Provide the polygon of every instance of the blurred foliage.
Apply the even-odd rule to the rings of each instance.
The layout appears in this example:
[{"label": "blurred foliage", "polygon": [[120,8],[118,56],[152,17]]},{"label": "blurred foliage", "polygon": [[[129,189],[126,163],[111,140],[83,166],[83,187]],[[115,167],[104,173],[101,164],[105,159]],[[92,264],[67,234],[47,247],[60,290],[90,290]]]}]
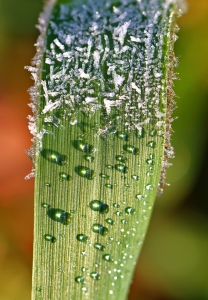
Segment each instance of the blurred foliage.
[{"label": "blurred foliage", "polygon": [[[179,117],[173,124],[174,134],[172,138],[172,143],[175,149],[176,158],[172,161],[173,165],[167,172],[167,182],[171,183],[171,187],[165,189],[164,195],[157,199],[148,234],[139,263],[135,271],[135,278],[128,300],[208,300],[208,281],[207,277],[208,263],[207,257],[208,249],[208,205],[207,198],[208,164],[207,160],[208,142],[207,118],[208,110],[208,61],[207,57],[208,49],[208,0],[189,0],[189,11],[178,22],[181,29],[178,34],[180,38],[175,44],[175,51],[180,63],[177,71],[181,80],[175,82],[175,92],[180,97],[176,99],[178,107],[174,115]],[[26,116],[31,113],[27,105],[29,101],[29,96],[26,91],[32,84],[28,73],[24,70],[24,66],[30,64],[30,60],[35,54],[34,44],[39,32],[34,28],[37,21],[38,15],[42,8],[42,0],[0,0],[0,131],[1,139],[0,210],[0,300],[30,300],[33,226],[33,180],[24,181],[24,176],[30,172],[31,163],[23,151],[30,146],[30,137],[27,127]]]}]

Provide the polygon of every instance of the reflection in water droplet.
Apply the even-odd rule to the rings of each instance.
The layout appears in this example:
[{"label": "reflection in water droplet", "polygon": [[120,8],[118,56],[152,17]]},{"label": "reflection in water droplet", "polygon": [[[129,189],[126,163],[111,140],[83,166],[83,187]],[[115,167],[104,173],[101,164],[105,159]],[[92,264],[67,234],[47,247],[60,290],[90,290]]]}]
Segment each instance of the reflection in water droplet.
[{"label": "reflection in water droplet", "polygon": [[127,141],[128,141],[128,134],[124,132],[118,131],[117,133],[117,137],[122,140]]},{"label": "reflection in water droplet", "polygon": [[126,207],[125,209],[125,213],[130,215],[131,213],[131,215],[135,213],[135,209],[131,207]]},{"label": "reflection in water droplet", "polygon": [[105,203],[100,201],[101,200],[92,200],[89,205],[89,206],[93,211],[97,211],[102,214],[108,213],[109,210],[109,206]]},{"label": "reflection in water droplet", "polygon": [[88,168],[83,166],[76,166],[75,168],[75,172],[81,177],[85,178],[89,180],[93,180],[95,176],[94,175],[94,170]]},{"label": "reflection in water droplet", "polygon": [[95,224],[92,225],[92,230],[94,233],[98,233],[103,236],[107,235],[108,233],[108,228],[103,226],[100,224],[95,223]]},{"label": "reflection in water droplet", "polygon": [[84,159],[89,162],[93,162],[95,158],[94,156],[90,155],[84,155]]},{"label": "reflection in water droplet", "polygon": [[41,203],[41,207],[46,208],[46,209],[50,208],[50,205],[46,203]]},{"label": "reflection in water droplet", "polygon": [[103,251],[105,250],[105,246],[103,246],[103,245],[99,243],[95,243],[94,246],[94,248],[98,250]]},{"label": "reflection in water droplet", "polygon": [[48,217],[52,219],[54,221],[62,223],[64,225],[69,225],[70,221],[71,223],[72,218],[71,214],[67,212],[64,211],[64,210],[56,208],[51,208],[49,209],[48,209],[47,213]]},{"label": "reflection in water droplet", "polygon": [[75,278],[75,281],[78,283],[84,283],[85,278],[81,276],[79,276]]},{"label": "reflection in water droplet", "polygon": [[88,238],[89,237],[84,234],[78,234],[76,237],[77,240],[81,242],[86,243],[88,239]]},{"label": "reflection in water droplet", "polygon": [[56,151],[48,149],[44,149],[41,151],[41,155],[46,159],[51,162],[61,166],[62,165],[66,164],[67,157],[64,155],[63,155]]},{"label": "reflection in water droplet", "polygon": [[100,279],[100,275],[99,274],[95,272],[91,272],[90,275],[90,277],[94,279],[95,280],[99,280]]},{"label": "reflection in water droplet", "polygon": [[105,184],[105,188],[106,187],[110,189],[113,189],[113,185],[111,184]]},{"label": "reflection in water droplet", "polygon": [[151,141],[147,143],[147,146],[151,148],[155,148],[156,146],[156,142],[155,141]]},{"label": "reflection in water droplet", "polygon": [[149,184],[147,185],[146,186],[146,190],[152,191],[154,189],[153,185]]},{"label": "reflection in water droplet", "polygon": [[105,220],[108,224],[113,225],[114,223],[113,219],[109,218],[108,218]]},{"label": "reflection in water droplet", "polygon": [[84,142],[85,141],[78,140],[74,140],[72,143],[73,147],[77,150],[81,151],[85,153],[89,153],[93,152],[94,147],[93,146],[89,144]]},{"label": "reflection in water droplet", "polygon": [[106,174],[102,173],[98,174],[102,177],[100,178],[109,179],[110,176]]},{"label": "reflection in water droplet", "polygon": [[128,167],[122,164],[116,164],[115,167],[116,170],[123,173],[127,173]]},{"label": "reflection in water droplet", "polygon": [[60,182],[61,181],[65,181],[63,180],[67,181],[70,181],[72,177],[68,174],[64,172],[60,172],[59,175]]},{"label": "reflection in water droplet", "polygon": [[124,156],[120,155],[116,155],[115,157],[117,161],[122,162],[126,162],[127,160],[128,159]]},{"label": "reflection in water droplet", "polygon": [[104,254],[103,257],[104,260],[110,262],[114,261],[113,260],[112,255],[110,254]]},{"label": "reflection in water droplet", "polygon": [[123,150],[134,155],[138,155],[139,153],[139,149],[131,145],[124,145],[123,148]]},{"label": "reflection in water droplet", "polygon": [[55,243],[56,242],[56,238],[53,236],[49,234],[45,234],[44,237],[45,240],[51,242],[51,243]]},{"label": "reflection in water droplet", "polygon": [[139,180],[139,176],[137,175],[132,175],[131,177],[133,180],[138,181]]}]

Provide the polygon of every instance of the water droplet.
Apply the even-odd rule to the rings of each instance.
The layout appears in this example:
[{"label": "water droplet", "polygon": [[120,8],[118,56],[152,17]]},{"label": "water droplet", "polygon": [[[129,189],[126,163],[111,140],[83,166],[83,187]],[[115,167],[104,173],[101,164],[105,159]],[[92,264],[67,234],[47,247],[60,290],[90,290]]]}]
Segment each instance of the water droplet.
[{"label": "water droplet", "polygon": [[81,268],[82,272],[86,272],[87,270],[87,268],[85,267],[83,267]]},{"label": "water droplet", "polygon": [[90,277],[94,279],[95,280],[99,280],[100,279],[100,275],[99,274],[95,272],[91,272],[90,275]]},{"label": "water droplet", "polygon": [[131,177],[133,180],[138,181],[139,180],[139,176],[137,175],[132,175]]},{"label": "water droplet", "polygon": [[104,254],[103,257],[104,260],[110,262],[114,261],[113,260],[113,258],[111,254]]},{"label": "water droplet", "polygon": [[41,292],[42,292],[42,288],[40,287],[38,287],[37,286],[36,291]]},{"label": "water droplet", "polygon": [[60,182],[61,181],[65,181],[63,180],[67,181],[70,181],[72,177],[68,174],[64,172],[60,172],[59,175]]},{"label": "water droplet", "polygon": [[89,291],[87,290],[89,289],[85,286],[81,288],[83,289],[82,290],[85,292]]},{"label": "water droplet", "polygon": [[55,243],[56,242],[56,238],[53,236],[49,234],[45,234],[44,237],[45,240],[51,242],[51,243]]},{"label": "water droplet", "polygon": [[46,159],[51,162],[61,166],[62,165],[66,164],[67,157],[66,156],[59,153],[59,152],[48,149],[44,149],[41,151],[41,155]]},{"label": "water droplet", "polygon": [[151,177],[153,174],[154,173],[148,172],[145,174],[149,177]]},{"label": "water droplet", "polygon": [[146,186],[146,190],[152,191],[154,189],[153,185],[149,184],[147,185]]},{"label": "water droplet", "polygon": [[122,173],[127,173],[128,167],[122,164],[116,164],[115,167],[116,170]]},{"label": "water droplet", "polygon": [[91,145],[81,140],[74,140],[72,143],[73,147],[77,150],[81,151],[85,153],[89,153],[93,152],[94,147]]},{"label": "water droplet", "polygon": [[85,278],[81,276],[79,276],[75,278],[75,281],[78,283],[84,283]]},{"label": "water droplet", "polygon": [[124,156],[120,155],[116,155],[115,158],[117,161],[122,162],[126,162],[127,160],[128,159]]},{"label": "water droplet", "polygon": [[76,237],[76,239],[80,242],[86,243],[88,239],[88,238],[89,237],[84,234],[78,234]]},{"label": "water droplet", "polygon": [[51,184],[47,182],[47,183],[44,184],[48,187],[51,187]]},{"label": "water droplet", "polygon": [[113,168],[114,170],[114,166],[108,164],[106,165],[105,166],[105,167],[112,170]]},{"label": "water droplet", "polygon": [[95,176],[94,175],[94,170],[88,168],[83,166],[76,166],[75,168],[75,172],[80,176],[89,180],[93,180]]},{"label": "water droplet", "polygon": [[136,133],[136,137],[140,139],[145,137],[145,132],[144,128],[139,129],[141,130],[136,130],[135,135]]},{"label": "water droplet", "polygon": [[149,155],[150,159],[154,159],[155,157],[155,153],[154,155],[153,153]]},{"label": "water droplet", "polygon": [[125,132],[118,131],[117,133],[117,137],[122,140],[127,141],[128,141],[128,134]]},{"label": "water droplet", "polygon": [[113,225],[114,223],[113,219],[109,218],[108,218],[105,220],[108,224]]},{"label": "water droplet", "polygon": [[90,162],[90,163],[94,161],[95,157],[90,155],[84,155],[84,159],[89,162]]},{"label": "water droplet", "polygon": [[105,188],[106,187],[110,189],[113,189],[113,185],[111,184],[105,184]]},{"label": "water droplet", "polygon": [[153,137],[156,136],[157,132],[156,130],[151,130],[153,131],[150,131],[149,135]]},{"label": "water droplet", "polygon": [[125,213],[129,215],[131,214],[131,215],[135,213],[135,209],[131,207],[126,207],[125,209]]},{"label": "water droplet", "polygon": [[131,145],[124,145],[123,148],[123,150],[134,155],[138,155],[139,153],[139,149]]},{"label": "water droplet", "polygon": [[122,224],[126,224],[128,222],[124,219],[122,219],[121,222]]},{"label": "water droplet", "polygon": [[93,211],[97,211],[102,214],[108,213],[109,210],[109,206],[105,203],[100,201],[101,200],[92,200],[89,205],[89,206]]},{"label": "water droplet", "polygon": [[115,215],[120,216],[123,214],[119,211],[117,211],[116,210]]},{"label": "water droplet", "polygon": [[136,198],[139,200],[141,200],[143,198],[141,194],[136,194]]},{"label": "water droplet", "polygon": [[146,162],[147,164],[152,165],[154,164],[154,160],[152,159],[147,159]]},{"label": "water droplet", "polygon": [[94,248],[98,250],[103,251],[105,250],[105,246],[103,246],[103,245],[99,243],[95,243],[94,246]]},{"label": "water droplet", "polygon": [[49,217],[54,221],[62,223],[64,225],[69,225],[69,222],[70,224],[72,218],[70,213],[64,211],[64,210],[56,208],[52,208],[48,209],[47,213],[48,217]]},{"label": "water droplet", "polygon": [[41,203],[41,207],[48,209],[50,208],[50,205],[46,203]]},{"label": "water droplet", "polygon": [[113,207],[118,208],[121,206],[117,203],[113,203]]},{"label": "water droplet", "polygon": [[98,233],[103,236],[107,235],[108,233],[108,228],[96,223],[97,224],[93,224],[92,226],[92,230],[94,233]]},{"label": "water droplet", "polygon": [[108,179],[109,179],[110,176],[106,174],[102,173],[100,173],[101,178]]},{"label": "water droplet", "polygon": [[151,148],[155,148],[156,146],[156,142],[155,141],[151,141],[147,143],[147,146]]},{"label": "water droplet", "polygon": [[109,293],[110,294],[112,295],[114,293],[113,290],[110,290]]}]

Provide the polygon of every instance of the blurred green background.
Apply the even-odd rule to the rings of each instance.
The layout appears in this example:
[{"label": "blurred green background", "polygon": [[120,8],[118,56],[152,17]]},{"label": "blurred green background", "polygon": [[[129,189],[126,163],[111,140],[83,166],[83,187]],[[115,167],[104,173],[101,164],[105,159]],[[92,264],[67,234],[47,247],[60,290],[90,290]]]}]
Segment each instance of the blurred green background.
[{"label": "blurred green background", "polygon": [[[180,97],[176,99],[178,108],[173,115],[179,117],[173,124],[174,134],[172,138],[172,143],[175,149],[176,158],[172,160],[173,165],[167,172],[167,182],[171,183],[171,187],[166,188],[164,194],[157,199],[146,241],[135,274],[134,280],[128,300],[208,300],[208,294],[208,181],[208,162],[207,158],[208,146],[208,0],[188,0],[189,10],[178,22],[181,29],[178,34],[180,38],[175,45],[175,51],[180,63],[176,71],[180,74],[180,81],[175,81],[175,92]],[[34,44],[38,35],[35,25],[42,7],[42,0],[0,0],[0,132],[1,141],[0,170],[0,269],[0,300],[29,300],[31,287],[32,244],[33,236],[33,179],[25,182],[24,177],[31,171],[31,162],[23,151],[31,146],[30,137],[27,127],[27,115],[32,113],[28,106],[29,96],[26,91],[32,84],[29,73],[24,70],[24,66],[29,64],[35,53]]]}]

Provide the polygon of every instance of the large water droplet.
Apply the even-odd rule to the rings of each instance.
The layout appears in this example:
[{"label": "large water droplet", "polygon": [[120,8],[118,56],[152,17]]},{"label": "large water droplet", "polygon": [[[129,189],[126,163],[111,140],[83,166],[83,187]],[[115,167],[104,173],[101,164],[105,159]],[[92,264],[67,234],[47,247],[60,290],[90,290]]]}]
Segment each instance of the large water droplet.
[{"label": "large water droplet", "polygon": [[134,155],[138,155],[139,153],[139,149],[131,145],[124,145],[123,148],[123,150]]},{"label": "large water droplet", "polygon": [[94,279],[95,280],[99,280],[100,279],[100,275],[99,274],[95,272],[91,272],[90,275],[90,277]]},{"label": "large water droplet", "polygon": [[131,207],[126,207],[125,209],[125,213],[129,215],[131,215],[135,213],[135,209]]},{"label": "large water droplet", "polygon": [[94,248],[100,251],[104,251],[105,250],[105,246],[103,246],[103,245],[99,243],[95,243],[94,246]]},{"label": "large water droplet", "polygon": [[94,175],[95,171],[94,173],[94,170],[91,169],[83,166],[76,166],[75,168],[75,172],[80,176],[89,180],[93,180],[95,176]]},{"label": "large water droplet", "polygon": [[45,240],[51,242],[51,243],[55,243],[56,242],[56,238],[53,236],[49,234],[45,234],[44,237]]},{"label": "large water droplet", "polygon": [[127,160],[128,159],[124,156],[120,155],[116,155],[115,157],[117,161],[122,162],[126,162]]},{"label": "large water droplet", "polygon": [[128,137],[129,138],[127,133],[125,132],[118,131],[117,133],[117,137],[122,140],[127,141],[128,141]]},{"label": "large water droplet", "polygon": [[116,164],[115,167],[116,170],[122,173],[127,173],[128,167],[122,164]]},{"label": "large water droplet", "polygon": [[108,224],[113,225],[114,223],[113,219],[109,218],[108,218],[105,220]]},{"label": "large water droplet", "polygon": [[84,234],[78,234],[76,237],[76,239],[80,242],[86,243],[88,239],[88,238],[89,237]]},{"label": "large water droplet", "polygon": [[111,254],[104,254],[103,257],[104,260],[110,262],[114,261],[113,260],[113,258]]},{"label": "large water droplet", "polygon": [[93,152],[94,147],[91,145],[81,140],[74,140],[72,143],[73,147],[77,150],[81,151],[85,153],[89,153]]},{"label": "large water droplet", "polygon": [[41,151],[41,155],[46,159],[51,162],[61,166],[62,165],[66,164],[67,157],[64,155],[63,155],[56,151],[48,149],[44,149]]},{"label": "large water droplet", "polygon": [[84,283],[85,278],[81,276],[77,276],[75,279],[76,282],[79,283]]},{"label": "large water droplet", "polygon": [[90,155],[84,155],[84,159],[89,162],[93,162],[95,158],[94,156]]},{"label": "large water droplet", "polygon": [[49,217],[54,221],[62,223],[64,225],[69,225],[72,219],[72,218],[71,214],[61,209],[55,208],[52,208],[48,209],[47,213],[48,217]]},{"label": "large water droplet", "polygon": [[61,181],[65,181],[63,180],[67,181],[70,181],[72,177],[68,174],[64,172],[60,172],[59,175],[60,182]]},{"label": "large water droplet", "polygon": [[92,227],[92,231],[95,233],[97,233],[103,236],[107,235],[108,233],[108,228],[104,226],[100,225],[102,224],[95,223],[97,224],[93,224]]},{"label": "large water droplet", "polygon": [[151,141],[147,143],[147,146],[151,148],[155,148],[156,146],[156,142],[155,141]]},{"label": "large water droplet", "polygon": [[109,206],[105,203],[99,200],[92,200],[89,205],[89,206],[93,211],[97,211],[102,214],[108,213],[109,209]]}]

